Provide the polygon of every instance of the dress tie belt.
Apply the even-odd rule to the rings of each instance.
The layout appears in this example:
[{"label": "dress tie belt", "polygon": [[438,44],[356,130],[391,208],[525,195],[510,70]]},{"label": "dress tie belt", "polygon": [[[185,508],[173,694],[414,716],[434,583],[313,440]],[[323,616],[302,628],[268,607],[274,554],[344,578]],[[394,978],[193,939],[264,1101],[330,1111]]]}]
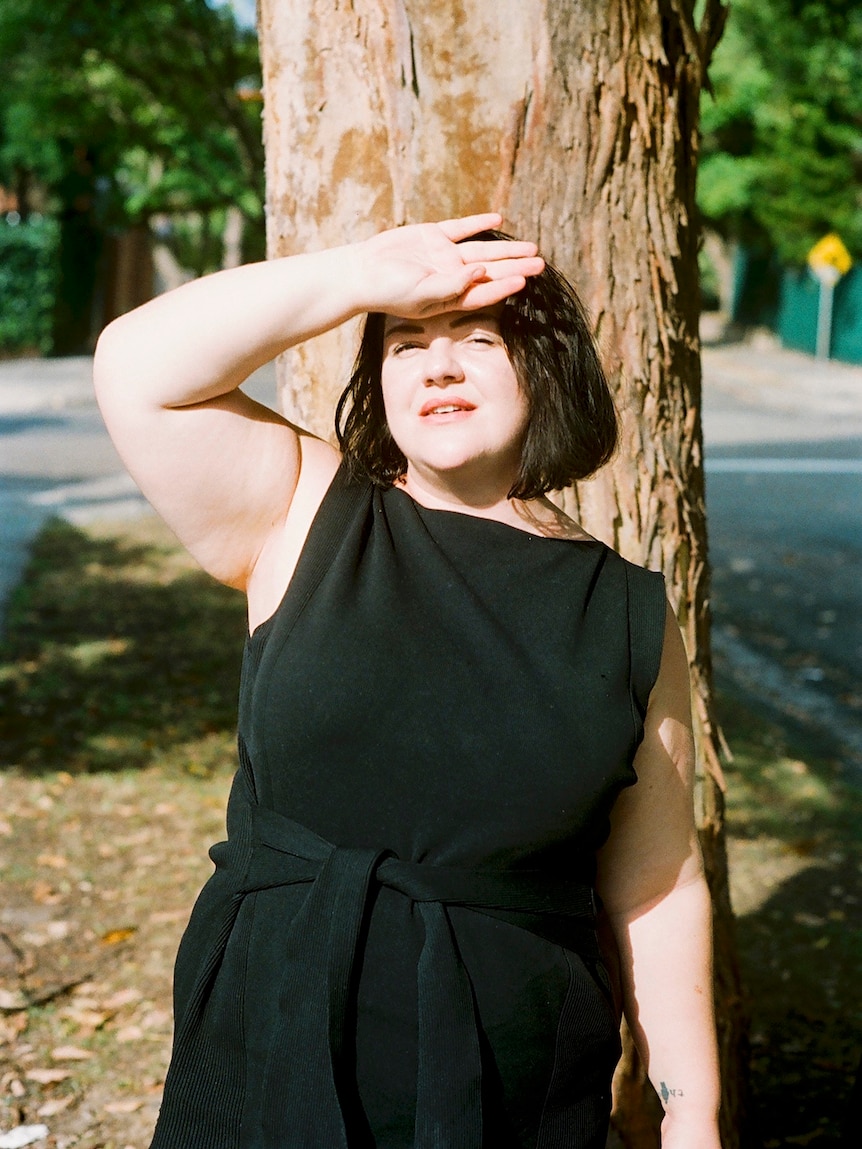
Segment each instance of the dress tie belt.
[{"label": "dress tie belt", "polygon": [[350,1018],[355,998],[357,962],[374,886],[385,886],[415,902],[426,932],[418,964],[418,1070],[414,1149],[482,1149],[482,1062],[473,989],[451,928],[447,906],[462,906],[502,919],[556,942],[565,936],[568,945],[592,960],[599,957],[594,928],[597,901],[591,887],[526,870],[469,870],[400,861],[389,851],[334,846],[300,824],[261,806],[250,806],[250,833],[212,847],[218,877],[230,878],[232,909],[219,932],[222,936],[201,973],[183,1020],[183,1030],[195,1022],[243,897],[255,892],[302,883],[312,886],[286,935],[284,970],[278,996],[281,1019],[268,1054],[263,1085],[262,1142],[269,1149],[353,1149],[359,1137],[344,1114],[357,1111]]}]

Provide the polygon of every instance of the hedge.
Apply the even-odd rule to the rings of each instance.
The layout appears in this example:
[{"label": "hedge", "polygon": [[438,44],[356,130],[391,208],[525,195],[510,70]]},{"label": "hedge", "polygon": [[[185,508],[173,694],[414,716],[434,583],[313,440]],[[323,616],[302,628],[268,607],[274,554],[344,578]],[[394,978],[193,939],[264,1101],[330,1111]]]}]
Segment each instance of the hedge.
[{"label": "hedge", "polygon": [[14,223],[7,217],[0,217],[0,354],[49,354],[52,348],[53,314],[57,281],[59,228],[55,220],[45,217],[33,217],[27,221]]}]

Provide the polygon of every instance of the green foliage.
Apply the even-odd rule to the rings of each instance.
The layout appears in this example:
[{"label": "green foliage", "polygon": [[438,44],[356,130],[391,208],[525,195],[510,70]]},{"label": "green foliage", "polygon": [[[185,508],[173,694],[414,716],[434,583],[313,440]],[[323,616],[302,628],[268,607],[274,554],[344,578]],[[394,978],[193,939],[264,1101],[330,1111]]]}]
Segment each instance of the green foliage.
[{"label": "green foliage", "polygon": [[48,353],[51,345],[53,299],[57,274],[57,251],[58,229],[53,220],[37,217],[14,225],[0,216],[0,353]]},{"label": "green foliage", "polygon": [[706,221],[727,235],[748,242],[765,241],[787,261],[802,261],[813,243],[827,232],[837,231],[850,249],[862,255],[862,7],[853,0],[734,0],[725,35],[716,52],[710,74],[714,95],[704,94],[702,109],[703,146],[699,182],[699,202]]},{"label": "green foliage", "polygon": [[259,88],[257,42],[253,30],[238,28],[230,7],[213,8],[201,0],[0,0],[0,57],[4,62],[3,96],[0,105],[0,182],[13,188],[44,187],[57,211],[86,212],[99,227],[120,229],[144,222],[155,214],[204,213],[236,204],[245,216],[259,249],[263,241],[263,158],[259,103],[243,99],[243,92]]}]

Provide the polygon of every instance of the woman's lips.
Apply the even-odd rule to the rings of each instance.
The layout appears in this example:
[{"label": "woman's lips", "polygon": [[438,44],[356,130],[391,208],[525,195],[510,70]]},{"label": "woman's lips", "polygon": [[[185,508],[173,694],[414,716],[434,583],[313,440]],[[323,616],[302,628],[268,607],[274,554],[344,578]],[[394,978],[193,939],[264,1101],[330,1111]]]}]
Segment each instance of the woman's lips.
[{"label": "woman's lips", "polygon": [[434,416],[455,415],[475,410],[475,406],[464,399],[453,398],[427,400],[420,410],[420,417]]}]

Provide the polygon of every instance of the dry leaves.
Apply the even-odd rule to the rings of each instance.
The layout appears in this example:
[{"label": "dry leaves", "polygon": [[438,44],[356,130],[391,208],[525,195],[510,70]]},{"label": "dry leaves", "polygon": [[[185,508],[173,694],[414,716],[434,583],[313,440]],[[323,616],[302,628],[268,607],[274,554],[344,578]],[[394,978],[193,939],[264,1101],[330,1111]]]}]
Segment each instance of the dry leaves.
[{"label": "dry leaves", "polygon": [[121,1051],[132,1043],[153,1041],[159,1050],[158,1062],[163,1066],[171,1028],[171,1015],[166,1006],[146,999],[141,989],[131,985],[115,987],[103,982],[88,981],[70,990],[68,1002],[54,1011],[55,1026],[78,1040],[54,1044],[38,1058],[34,1044],[21,1042],[28,1028],[28,1014],[23,1011],[4,1017],[0,1036],[5,1059],[12,1068],[0,1080],[0,1131],[27,1118],[52,1119],[52,1135],[57,1128],[57,1119],[74,1120],[77,1112],[89,1122],[130,1120],[139,1113],[143,1138],[151,1130],[161,1091],[161,1081],[126,1070],[123,1076],[136,1082],[135,1096],[124,1096],[110,1070],[121,1059]]},{"label": "dry leaves", "polygon": [[27,1007],[27,1001],[23,993],[19,991],[0,988],[0,1011],[19,1011]]},{"label": "dry leaves", "polygon": [[129,940],[134,936],[137,931],[137,927],[133,926],[109,930],[100,939],[101,945],[112,946],[117,945]]},{"label": "dry leaves", "polygon": [[37,1108],[36,1115],[43,1118],[53,1117],[69,1108],[74,1103],[75,1099],[74,1095],[70,1095],[60,1098],[56,1098],[46,1102]]},{"label": "dry leaves", "polygon": [[48,1136],[49,1130],[45,1125],[33,1125],[27,1126],[19,1125],[0,1137],[0,1149],[19,1149],[43,1140]]},{"label": "dry leaves", "polygon": [[143,1099],[130,1099],[126,1100],[107,1103],[103,1107],[104,1112],[114,1114],[128,1114],[136,1112],[142,1107],[144,1103]]},{"label": "dry leaves", "polygon": [[37,1068],[27,1071],[25,1076],[27,1080],[33,1081],[43,1085],[55,1084],[67,1080],[72,1076],[72,1072],[68,1070],[45,1068]]},{"label": "dry leaves", "polygon": [[[53,1145],[148,1144],[160,1101],[171,1038],[171,973],[176,946],[196,893],[208,875],[207,845],[223,835],[220,826],[227,781],[182,784],[202,789],[190,810],[188,796],[154,772],[125,777],[116,775],[55,781],[1,773],[0,879],[5,887],[0,922],[0,1133],[46,1120]],[[15,880],[9,881],[1,868],[15,857]],[[116,801],[122,791],[135,798]],[[40,1001],[51,1008],[33,1008]]]},{"label": "dry leaves", "polygon": [[81,1061],[91,1059],[94,1055],[92,1051],[80,1047],[72,1046],[61,1046],[53,1049],[50,1055],[53,1061]]}]

